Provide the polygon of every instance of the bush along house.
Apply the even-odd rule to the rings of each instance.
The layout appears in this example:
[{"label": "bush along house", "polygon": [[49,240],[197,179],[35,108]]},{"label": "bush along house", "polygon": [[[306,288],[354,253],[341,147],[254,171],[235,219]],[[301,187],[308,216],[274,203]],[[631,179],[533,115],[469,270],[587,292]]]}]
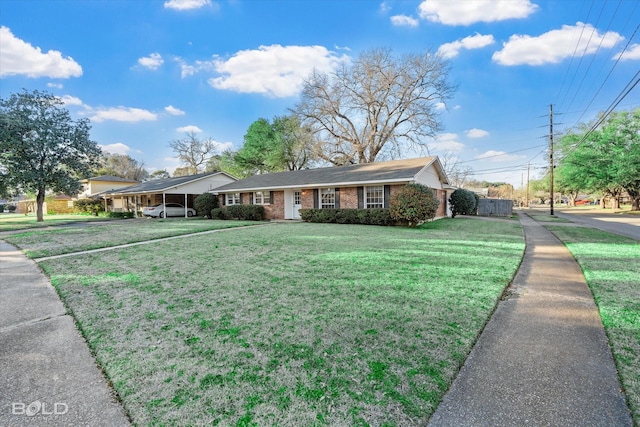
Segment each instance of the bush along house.
[{"label": "bush along house", "polygon": [[440,203],[436,218],[448,217],[447,190],[452,191],[442,165],[437,157],[419,158],[292,171],[257,175],[221,186],[212,191],[219,199],[219,206],[224,207],[242,204],[263,205],[265,219],[276,220],[289,219],[293,220],[301,219],[299,209],[355,209],[388,208],[390,197],[399,189],[410,182],[424,185],[434,190]]}]

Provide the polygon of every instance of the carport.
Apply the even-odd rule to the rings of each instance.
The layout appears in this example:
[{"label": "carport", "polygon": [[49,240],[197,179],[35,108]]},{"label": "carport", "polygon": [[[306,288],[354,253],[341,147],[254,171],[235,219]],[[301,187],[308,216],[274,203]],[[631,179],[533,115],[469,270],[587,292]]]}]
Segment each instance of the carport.
[{"label": "carport", "polygon": [[187,208],[194,208],[194,199],[199,195],[214,190],[220,186],[236,181],[236,178],[224,172],[213,172],[200,174],[153,180],[107,192],[102,196],[106,199],[120,199],[123,212],[134,212],[134,216],[138,218],[138,213],[143,207],[169,203],[178,203],[185,206],[185,217],[187,217]]}]

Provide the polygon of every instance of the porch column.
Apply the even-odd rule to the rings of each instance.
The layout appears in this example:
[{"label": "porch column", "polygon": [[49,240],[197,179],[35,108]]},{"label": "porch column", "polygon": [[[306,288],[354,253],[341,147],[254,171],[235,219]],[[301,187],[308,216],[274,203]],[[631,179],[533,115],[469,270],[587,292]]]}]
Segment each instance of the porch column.
[{"label": "porch column", "polygon": [[138,197],[136,194],[134,197],[134,218],[138,218]]}]

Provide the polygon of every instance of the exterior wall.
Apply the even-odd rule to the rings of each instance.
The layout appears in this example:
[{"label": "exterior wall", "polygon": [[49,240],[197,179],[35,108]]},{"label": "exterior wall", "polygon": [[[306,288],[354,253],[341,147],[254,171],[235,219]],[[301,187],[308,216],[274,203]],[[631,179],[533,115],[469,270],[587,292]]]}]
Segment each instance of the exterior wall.
[{"label": "exterior wall", "polygon": [[435,168],[432,164],[425,170],[416,175],[415,182],[436,190],[442,189],[443,187],[438,174]]},{"label": "exterior wall", "polygon": [[77,198],[86,198],[94,194],[100,193],[106,191],[110,191],[121,188],[127,187],[139,183],[136,181],[127,182],[113,181],[90,181],[86,184],[83,184],[83,190],[78,194]]},{"label": "exterior wall", "polygon": [[314,193],[313,189],[312,189],[306,188],[308,189],[302,189],[302,209],[313,209],[314,207]]},{"label": "exterior wall", "polygon": [[340,209],[358,209],[358,204],[357,187],[340,187]]},{"label": "exterior wall", "polygon": [[[212,191],[221,186],[236,181],[231,178],[222,174],[217,174],[191,183],[180,185],[175,188],[175,193],[184,195],[185,193],[190,194],[197,194],[197,195]],[[184,198],[182,202],[184,204]]]},{"label": "exterior wall", "polygon": [[446,190],[437,189],[436,192],[436,196],[440,203],[436,213],[436,218],[440,218],[448,216],[447,211],[448,213],[447,200],[447,194]]},{"label": "exterior wall", "polygon": [[265,211],[265,219],[281,220],[284,219],[284,211],[285,207],[284,196],[284,191],[272,191],[271,194],[273,204],[264,205]]}]

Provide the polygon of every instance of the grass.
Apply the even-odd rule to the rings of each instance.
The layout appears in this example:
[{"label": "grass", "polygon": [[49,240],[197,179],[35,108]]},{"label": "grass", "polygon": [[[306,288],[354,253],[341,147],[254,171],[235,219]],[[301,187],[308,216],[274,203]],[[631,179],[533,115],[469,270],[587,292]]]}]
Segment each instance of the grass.
[{"label": "grass", "polygon": [[564,218],[559,217],[555,215],[546,214],[542,213],[531,213],[527,212],[527,215],[531,217],[534,220],[538,222],[551,222],[566,223],[570,223],[573,222],[569,220]]},{"label": "grass", "polygon": [[211,425],[264,426],[365,425],[388,426],[423,425],[441,400],[520,263],[524,247],[522,230],[518,223],[444,219],[417,229],[308,223],[280,224],[189,237],[168,242],[157,242],[151,251],[140,246],[41,262],[74,318],[136,425]]},{"label": "grass", "polygon": [[636,425],[640,425],[640,243],[635,240],[588,228],[571,228],[552,226],[549,228],[568,248],[581,266],[586,280],[595,298],[612,351],[624,390]]},{"label": "grass", "polygon": [[77,214],[59,215],[43,215],[44,222],[37,222],[36,214],[23,215],[25,214],[20,214],[0,213],[0,232],[36,228],[42,228],[57,225],[61,225],[70,223],[81,222],[110,221],[111,218]]},{"label": "grass", "polygon": [[90,227],[77,226],[71,227],[61,227],[51,230],[30,230],[6,236],[2,239],[8,242],[22,248],[25,254],[32,258],[37,258],[107,247],[199,232],[204,231],[260,224],[255,222],[245,221],[217,221],[198,218],[191,219],[131,219],[113,222]]}]

